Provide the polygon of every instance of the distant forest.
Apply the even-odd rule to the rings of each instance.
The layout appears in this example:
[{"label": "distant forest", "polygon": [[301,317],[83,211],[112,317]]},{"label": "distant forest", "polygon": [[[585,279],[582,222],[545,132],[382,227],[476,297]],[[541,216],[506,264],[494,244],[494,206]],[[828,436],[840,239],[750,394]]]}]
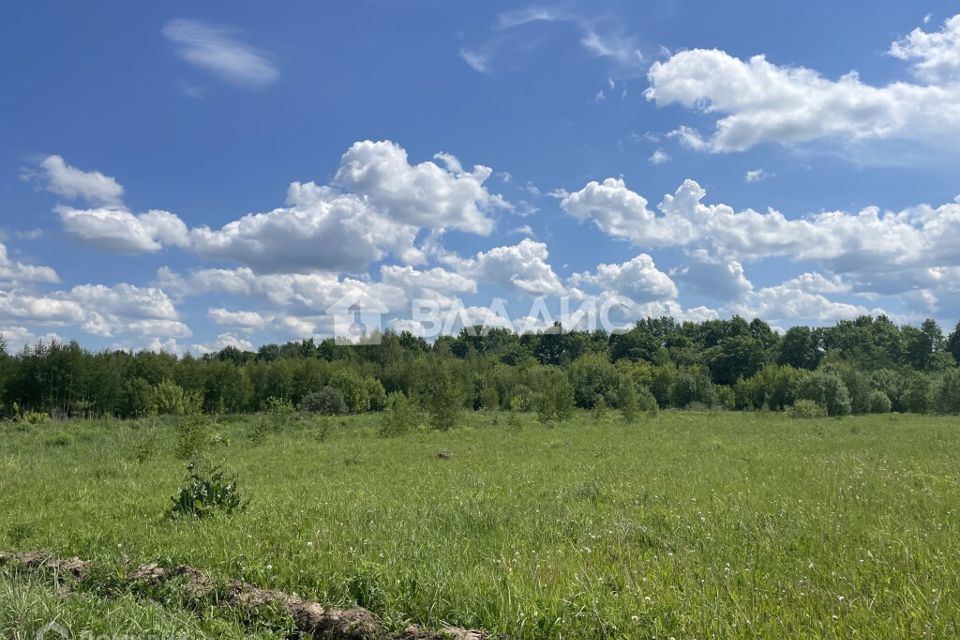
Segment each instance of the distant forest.
[{"label": "distant forest", "polygon": [[739,318],[681,323],[667,317],[646,319],[625,333],[561,331],[519,335],[505,329],[463,329],[458,336],[442,336],[432,344],[409,333],[384,333],[377,344],[348,345],[329,340],[265,344],[256,353],[230,348],[200,357],[148,352],[90,351],[75,343],[38,344],[11,355],[0,349],[0,414],[9,419],[28,413],[46,413],[55,418],[112,416],[126,418],[185,411],[189,404],[208,413],[260,412],[278,400],[308,410],[333,414],[383,410],[393,392],[426,406],[437,395],[466,409],[541,410],[545,403],[588,409],[600,407],[719,408],[745,410],[785,410],[803,401],[832,415],[878,412],[960,413],[960,324],[947,336],[933,319],[916,326],[899,326],[884,316],[865,316],[828,327],[794,326],[781,336],[764,321]]}]

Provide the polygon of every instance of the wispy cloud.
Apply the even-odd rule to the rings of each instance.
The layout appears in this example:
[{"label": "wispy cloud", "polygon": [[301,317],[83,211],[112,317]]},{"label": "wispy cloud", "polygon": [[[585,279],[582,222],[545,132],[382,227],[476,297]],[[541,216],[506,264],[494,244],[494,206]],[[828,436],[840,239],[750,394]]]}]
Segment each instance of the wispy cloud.
[{"label": "wispy cloud", "polygon": [[279,74],[269,55],[236,38],[238,30],[233,27],[186,19],[170,21],[163,29],[163,34],[173,44],[178,57],[213,74],[223,81],[239,87],[258,89],[266,87],[278,79]]},{"label": "wispy cloud", "polygon": [[477,51],[470,50],[462,47],[459,52],[460,56],[471,68],[480,73],[489,73],[490,71],[488,64],[489,60],[488,56]]},{"label": "wispy cloud", "polygon": [[[595,56],[611,60],[621,67],[628,70],[637,70],[641,68],[645,60],[633,36],[625,34],[618,30],[610,27],[610,21],[596,18],[589,18],[578,13],[559,7],[534,6],[499,13],[494,29],[502,32],[514,30],[533,23],[565,23],[573,25],[580,31],[580,44],[583,49]],[[472,49],[460,49],[460,55],[472,68],[482,73],[490,73],[490,62],[503,43],[502,41],[493,46],[489,43],[483,47]]]}]

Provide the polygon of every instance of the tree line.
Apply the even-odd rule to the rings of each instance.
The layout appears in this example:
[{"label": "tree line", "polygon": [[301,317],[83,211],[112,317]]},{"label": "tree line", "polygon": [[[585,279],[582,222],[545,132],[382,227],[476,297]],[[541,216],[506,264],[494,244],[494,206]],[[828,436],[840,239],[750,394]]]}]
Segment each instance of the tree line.
[{"label": "tree line", "polygon": [[427,408],[438,403],[458,409],[500,409],[562,415],[570,409],[704,407],[750,410],[814,407],[831,415],[875,412],[960,413],[960,324],[947,336],[933,319],[918,326],[898,325],[885,316],[864,316],[827,327],[795,326],[781,335],[763,321],[735,318],[682,323],[668,317],[644,319],[623,333],[554,330],[520,335],[505,329],[464,328],[457,336],[442,336],[432,344],[409,333],[386,332],[358,345],[309,340],[266,345],[251,353],[231,347],[199,357],[147,352],[89,351],[75,342],[39,344],[9,355],[0,337],[0,415],[12,419],[26,412],[41,412],[55,417],[94,416],[138,417],[158,413],[183,413],[191,406],[211,414],[262,411],[278,400],[314,412],[336,414],[384,410],[392,393]]}]

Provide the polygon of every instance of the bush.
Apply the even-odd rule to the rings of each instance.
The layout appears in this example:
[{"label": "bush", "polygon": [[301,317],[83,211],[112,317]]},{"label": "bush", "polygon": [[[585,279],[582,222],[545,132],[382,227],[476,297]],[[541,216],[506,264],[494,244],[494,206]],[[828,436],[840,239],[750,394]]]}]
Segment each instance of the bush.
[{"label": "bush", "polygon": [[822,418],[828,415],[827,409],[823,406],[812,400],[805,399],[801,399],[794,402],[794,404],[787,408],[785,411],[788,416],[799,419]]},{"label": "bush", "polygon": [[295,411],[293,405],[287,400],[272,397],[267,400],[265,410],[256,423],[251,437],[254,442],[261,443],[271,433],[276,433],[287,429],[292,424]]},{"label": "bush", "polygon": [[874,414],[885,413],[889,413],[892,408],[892,402],[885,392],[879,390],[875,390],[868,395],[869,412]]},{"label": "bush", "polygon": [[343,393],[340,389],[330,386],[326,386],[304,396],[300,404],[300,410],[325,415],[339,415],[347,413],[347,405]]},{"label": "bush", "polygon": [[31,411],[21,412],[17,419],[18,422],[24,425],[29,425],[33,426],[46,424],[50,422],[50,416],[44,412]]},{"label": "bush", "polygon": [[322,442],[326,441],[333,432],[335,428],[335,426],[332,418],[328,416],[321,416],[316,423],[313,433],[315,440]]},{"label": "bush", "polygon": [[601,423],[606,420],[608,409],[606,401],[603,395],[601,395],[593,401],[593,405],[591,411],[592,420],[596,423]]},{"label": "bush", "polygon": [[200,413],[192,413],[181,420],[176,428],[177,438],[175,448],[176,456],[183,460],[195,460],[202,456],[209,446],[212,435],[208,418]]},{"label": "bush", "polygon": [[952,369],[945,372],[935,387],[933,400],[934,410],[940,414],[956,414],[960,413],[960,369]]},{"label": "bush", "polygon": [[829,416],[842,416],[849,415],[852,409],[850,396],[842,379],[835,373],[825,371],[821,369],[811,373],[800,382],[797,387],[797,398],[813,401],[826,408]]},{"label": "bush", "polygon": [[431,379],[427,382],[426,393],[424,399],[429,416],[431,426],[436,430],[445,431],[455,426],[462,410],[464,401],[464,395],[448,366],[442,365],[437,367],[432,373]]},{"label": "bush", "polygon": [[671,400],[673,406],[680,408],[686,407],[692,403],[698,403],[709,408],[716,404],[716,391],[714,385],[704,373],[696,369],[678,372],[673,385]]},{"label": "bush", "polygon": [[628,424],[635,421],[640,409],[639,399],[634,383],[626,378],[622,379],[617,391],[617,405],[621,412],[623,421]]},{"label": "bush", "polygon": [[367,410],[374,411],[381,411],[386,408],[387,400],[387,394],[381,382],[375,378],[365,378],[365,391],[367,403]]},{"label": "bush", "polygon": [[193,399],[188,398],[182,387],[168,380],[164,380],[153,387],[153,407],[156,414],[163,415],[184,415],[192,405]]},{"label": "bush", "polygon": [[329,379],[329,385],[341,391],[346,405],[346,410],[339,413],[351,412],[356,413],[366,411],[369,405],[368,391],[365,379],[353,371],[338,368]]},{"label": "bush", "polygon": [[388,395],[386,403],[387,407],[380,420],[378,434],[385,437],[399,435],[413,431],[418,427],[420,419],[419,412],[415,404],[402,392],[395,392]]},{"label": "bush", "polygon": [[172,517],[188,515],[201,518],[211,515],[218,511],[228,514],[245,509],[248,503],[241,498],[236,476],[227,477],[219,467],[214,467],[208,471],[200,470],[199,465],[192,463],[187,466],[189,474],[178,494],[171,499],[173,503],[168,513]]},{"label": "bush", "polygon": [[574,408],[574,392],[565,372],[558,368],[549,367],[544,369],[541,374],[538,383],[540,390],[535,399],[535,405],[539,421],[544,424],[548,425],[565,420],[571,415]]},{"label": "bush", "polygon": [[507,420],[508,428],[512,431],[518,431],[522,429],[522,419],[521,415],[525,408],[525,399],[520,396],[514,396],[511,400],[509,412]]},{"label": "bush", "polygon": [[858,414],[868,413],[870,409],[870,395],[873,389],[870,378],[863,373],[861,369],[848,362],[835,362],[824,366],[824,370],[839,376],[847,390],[850,399],[851,413]]},{"label": "bush", "polygon": [[569,370],[569,377],[574,390],[574,398],[577,406],[583,408],[591,408],[601,399],[606,403],[612,402],[619,386],[619,375],[615,367],[604,354],[589,354],[580,357],[571,364]]},{"label": "bush", "polygon": [[930,413],[933,409],[933,391],[929,377],[922,374],[915,374],[907,385],[901,399],[904,408],[909,412],[921,414]]},{"label": "bush", "polygon": [[788,366],[780,366],[769,364],[749,378],[739,380],[733,389],[734,393],[734,407],[741,409],[748,408],[757,410],[766,407],[772,410],[782,410],[795,402],[797,387],[800,381],[806,375],[804,371]]},{"label": "bush", "polygon": [[656,398],[650,390],[645,387],[640,387],[637,393],[638,405],[639,409],[651,415],[656,415],[660,409]]}]

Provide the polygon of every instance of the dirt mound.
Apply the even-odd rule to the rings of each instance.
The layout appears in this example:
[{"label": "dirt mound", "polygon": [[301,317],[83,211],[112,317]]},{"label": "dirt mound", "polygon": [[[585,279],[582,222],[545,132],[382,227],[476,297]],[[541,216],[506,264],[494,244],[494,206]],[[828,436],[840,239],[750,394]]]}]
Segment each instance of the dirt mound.
[{"label": "dirt mound", "polygon": [[16,563],[31,569],[45,569],[60,574],[69,575],[80,580],[86,579],[90,573],[90,563],[75,557],[60,559],[53,555],[42,551],[17,553],[6,552],[0,551],[0,566],[5,564]]},{"label": "dirt mound", "polygon": [[[345,609],[324,607],[318,603],[301,599],[283,591],[264,589],[239,581],[231,581],[220,603],[224,607],[254,608],[267,605],[280,606],[289,612],[298,630],[318,639],[331,640],[484,640],[491,637],[479,631],[447,626],[437,631],[424,630],[415,625],[408,626],[400,635],[391,634],[373,612],[361,607]],[[140,566],[126,573],[127,583],[157,586],[173,580],[184,580],[183,589],[188,597],[198,600],[208,597],[215,588],[215,581],[204,572],[187,565],[180,565],[170,568],[153,563]],[[13,564],[32,570],[45,570],[71,576],[81,583],[89,579],[91,564],[76,557],[60,559],[51,554],[40,552],[18,553],[0,551],[0,565]]]}]

